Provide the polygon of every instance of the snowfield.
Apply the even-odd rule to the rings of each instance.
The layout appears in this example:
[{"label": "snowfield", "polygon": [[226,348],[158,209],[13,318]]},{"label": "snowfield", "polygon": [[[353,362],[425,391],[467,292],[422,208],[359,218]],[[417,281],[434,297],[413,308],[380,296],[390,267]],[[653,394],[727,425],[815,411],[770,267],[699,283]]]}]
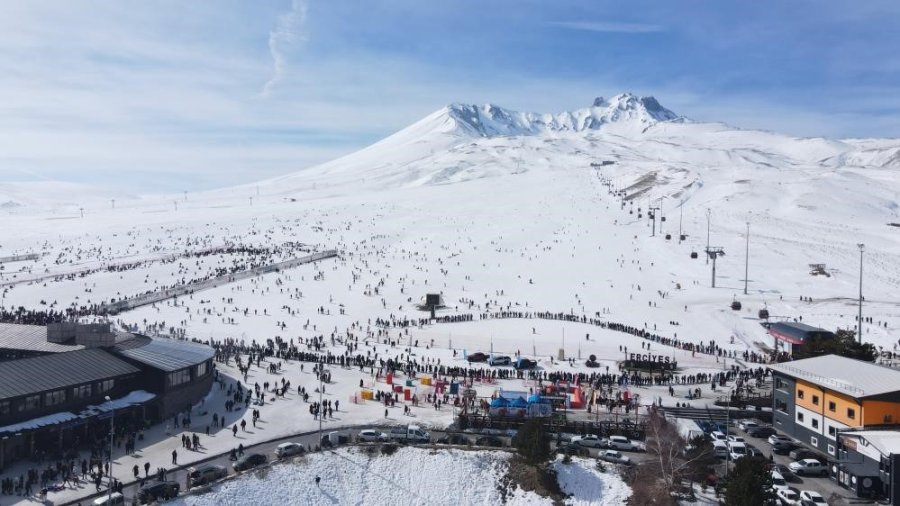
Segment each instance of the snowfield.
[{"label": "snowfield", "polygon": [[[238,505],[246,503],[295,505],[308,504],[373,505],[497,505],[524,506],[553,504],[547,499],[514,487],[504,499],[498,487],[508,465],[509,454],[504,452],[470,451],[452,449],[430,450],[406,447],[389,456],[380,455],[377,450],[370,456],[360,449],[345,449],[302,457],[293,463],[275,465],[268,469],[250,473],[215,487],[211,492],[182,498],[169,504],[192,506]],[[600,473],[593,468],[592,460],[579,458],[568,464],[554,463],[563,491],[574,496],[565,502],[572,505],[622,505],[631,493],[614,471]],[[322,477],[318,487],[315,483],[315,476]]]},{"label": "snowfield", "polygon": [[[449,106],[370,147],[331,162],[258,184],[183,195],[135,197],[47,184],[31,193],[16,185],[0,185],[4,232],[0,239],[0,257],[36,252],[40,259],[0,264],[0,307],[63,311],[157,290],[257,262],[276,262],[304,254],[300,249],[339,249],[341,257],[234,282],[112,316],[115,325],[149,333],[179,333],[193,339],[261,343],[278,338],[305,347],[314,338],[322,338],[325,351],[342,356],[354,344],[354,353],[434,365],[466,367],[465,353],[492,351],[535,359],[541,371],[598,372],[583,363],[591,353],[612,373],[628,352],[654,353],[679,361],[679,376],[750,365],[740,355],[767,351],[773,345],[756,314],[765,307],[774,320],[795,319],[828,329],[856,327],[860,253],[857,243],[864,243],[865,338],[888,351],[896,350],[900,317],[900,228],[889,224],[900,223],[900,140],[804,139],[685,120],[650,99],[622,95],[561,116],[519,113],[492,106]],[[326,478],[319,491],[303,473],[283,476],[314,501],[379,503],[380,495],[365,496],[364,485],[414,505],[422,483],[436,487],[426,503],[453,497],[453,505],[492,502],[493,485],[466,490],[466,472],[447,473],[450,464],[476,470],[490,484],[501,462],[442,452],[418,460],[443,472],[392,472],[387,459],[364,460],[361,454],[307,458]],[[439,411],[424,401],[405,417],[400,401],[385,417],[383,404],[359,400],[360,384],[381,392],[391,388],[369,371],[335,367],[325,397],[341,405],[325,428],[370,423],[448,425],[454,415],[450,405]],[[225,381],[249,386],[288,379],[292,384],[287,396],[261,406],[263,427],[240,437],[245,445],[319,427],[295,391],[317,387],[309,364],[288,363],[276,374],[254,365],[245,381],[232,365],[216,364]],[[684,342],[714,344],[732,356],[721,358],[645,341],[635,336],[582,323],[534,318],[481,318],[500,311],[551,312],[624,324]],[[591,470],[574,468],[559,473],[576,504],[605,489],[611,498],[627,493],[612,482],[585,489]],[[152,429],[141,459],[164,466],[181,433],[166,434],[162,426]],[[446,304],[437,316],[472,316],[469,322],[415,325],[429,315],[414,306],[427,293],[441,293]],[[663,388],[632,388],[643,404],[684,402],[688,387],[678,385],[672,398]],[[489,397],[500,389],[527,391],[535,382],[506,380],[474,385],[480,397]],[[215,388],[204,406],[194,408],[193,423],[204,427],[225,399]],[[209,452],[227,452],[235,443],[230,433],[215,433],[203,442]],[[711,287],[711,266],[703,256],[708,242],[727,253],[717,260],[716,288]],[[69,490],[49,496],[53,501],[73,500],[84,491]],[[720,396],[703,383],[698,407]],[[750,222],[749,273],[745,288],[746,223]],[[250,418],[249,411],[228,412],[228,425]],[[408,327],[377,327],[376,320],[415,322]],[[411,388],[421,397],[434,391],[417,378]],[[810,264],[824,264],[827,275],[812,275]],[[649,207],[660,207],[654,226],[647,215]],[[123,470],[142,462],[121,456]],[[728,307],[735,298],[744,304],[739,312]],[[379,472],[362,478],[360,468]],[[268,503],[246,495],[243,502]],[[575,362],[558,360],[560,350]]]}]

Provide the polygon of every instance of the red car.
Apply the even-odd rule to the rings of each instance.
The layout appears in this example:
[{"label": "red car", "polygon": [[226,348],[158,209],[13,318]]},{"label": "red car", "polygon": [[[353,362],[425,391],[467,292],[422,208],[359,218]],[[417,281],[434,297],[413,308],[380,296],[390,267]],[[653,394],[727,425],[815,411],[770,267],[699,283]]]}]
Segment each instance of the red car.
[{"label": "red car", "polygon": [[487,360],[488,359],[488,355],[484,353],[480,352],[478,352],[468,355],[467,360],[470,362],[483,362]]}]

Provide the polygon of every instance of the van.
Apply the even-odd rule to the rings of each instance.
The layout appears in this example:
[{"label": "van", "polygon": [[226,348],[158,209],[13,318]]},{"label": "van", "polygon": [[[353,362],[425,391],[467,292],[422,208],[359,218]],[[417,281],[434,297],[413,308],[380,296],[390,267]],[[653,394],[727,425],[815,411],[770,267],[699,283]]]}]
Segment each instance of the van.
[{"label": "van", "polygon": [[712,441],[713,449],[713,453],[716,458],[727,458],[729,454],[728,446],[723,441],[717,440]]},{"label": "van", "polygon": [[747,449],[745,443],[739,442],[731,442],[728,444],[728,448],[730,455],[730,460],[737,460],[747,455]]}]

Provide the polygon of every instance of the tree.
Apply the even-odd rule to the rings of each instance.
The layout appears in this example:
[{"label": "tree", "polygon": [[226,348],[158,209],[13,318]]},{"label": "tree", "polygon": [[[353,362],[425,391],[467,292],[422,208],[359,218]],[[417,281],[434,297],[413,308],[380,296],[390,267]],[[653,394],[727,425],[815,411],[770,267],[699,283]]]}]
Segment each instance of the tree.
[{"label": "tree", "polygon": [[826,338],[818,337],[807,340],[794,355],[794,359],[800,359],[832,354],[864,361],[873,362],[877,357],[877,351],[873,343],[861,343],[857,342],[855,331],[847,329],[838,329],[833,337]]},{"label": "tree", "polygon": [[515,442],[518,453],[528,462],[532,464],[540,464],[547,461],[551,457],[550,443],[550,439],[541,420],[536,418],[533,418],[526,421],[520,428],[515,438]]},{"label": "tree", "polygon": [[771,473],[768,460],[758,456],[745,456],[735,461],[734,467],[729,474],[724,503],[728,506],[757,506],[765,503],[773,497],[771,489],[772,485]]},{"label": "tree", "polygon": [[711,472],[715,462],[711,443],[703,436],[695,437],[688,446],[673,425],[659,412],[651,411],[647,419],[646,452],[653,458],[645,465],[652,469],[651,478],[659,481],[668,494],[679,492],[684,486],[685,480],[692,482],[704,480]]}]

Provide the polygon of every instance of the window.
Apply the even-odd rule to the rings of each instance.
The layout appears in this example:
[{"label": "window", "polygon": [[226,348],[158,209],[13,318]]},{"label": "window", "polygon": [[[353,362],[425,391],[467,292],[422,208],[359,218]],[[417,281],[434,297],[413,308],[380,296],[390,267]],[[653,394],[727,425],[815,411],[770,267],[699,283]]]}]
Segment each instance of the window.
[{"label": "window", "polygon": [[817,395],[813,395],[812,398],[812,402],[814,405],[818,405],[819,403],[819,398]]},{"label": "window", "polygon": [[786,385],[786,384],[780,377],[775,379],[775,385],[776,389],[785,389]]},{"label": "window", "polygon": [[853,408],[847,408],[847,417],[850,419],[855,419],[855,409]]},{"label": "window", "polygon": [[191,378],[190,373],[190,369],[185,369],[177,371],[167,374],[167,386],[175,386],[183,384],[189,382]]},{"label": "window", "polygon": [[63,403],[66,399],[65,390],[58,390],[54,391],[45,393],[45,400],[44,402],[45,406],[52,406],[57,405]]},{"label": "window", "polygon": [[797,397],[800,399],[804,399],[804,390],[800,389],[798,389],[797,393]]},{"label": "window", "polygon": [[829,425],[828,428],[828,435],[834,437],[836,436],[836,428],[833,426]]},{"label": "window", "polygon": [[96,393],[99,394],[105,393],[113,389],[115,384],[115,380],[111,379],[109,380],[105,380],[97,383],[97,388]]},{"label": "window", "polygon": [[86,385],[77,386],[73,388],[73,398],[78,399],[87,398],[91,396],[92,389],[90,384]]},{"label": "window", "polygon": [[818,429],[819,427],[819,423],[818,419],[812,419],[812,426],[814,429]]},{"label": "window", "polygon": [[832,412],[836,412],[836,403],[833,401],[829,401],[828,406],[829,411]]},{"label": "window", "polygon": [[784,401],[780,399],[776,399],[775,402],[776,409],[782,412],[787,413],[787,405]]},{"label": "window", "polygon": [[6,415],[10,414],[11,409],[10,402],[11,401],[0,401],[0,416]]},{"label": "window", "polygon": [[804,415],[802,412],[798,412],[797,415],[797,421],[799,422],[803,422],[804,420]]},{"label": "window", "polygon": [[40,407],[40,395],[33,395],[31,396],[27,396],[23,401],[18,407],[18,411],[30,411],[36,409]]},{"label": "window", "polygon": [[817,437],[813,436],[811,436],[810,439],[810,444],[815,447],[819,446],[818,445],[818,442]]},{"label": "window", "polygon": [[196,366],[196,377],[201,377],[205,375],[208,371],[208,362],[204,362]]},{"label": "window", "polygon": [[827,447],[827,450],[829,454],[834,455],[835,453],[835,448],[833,445],[829,444]]}]

